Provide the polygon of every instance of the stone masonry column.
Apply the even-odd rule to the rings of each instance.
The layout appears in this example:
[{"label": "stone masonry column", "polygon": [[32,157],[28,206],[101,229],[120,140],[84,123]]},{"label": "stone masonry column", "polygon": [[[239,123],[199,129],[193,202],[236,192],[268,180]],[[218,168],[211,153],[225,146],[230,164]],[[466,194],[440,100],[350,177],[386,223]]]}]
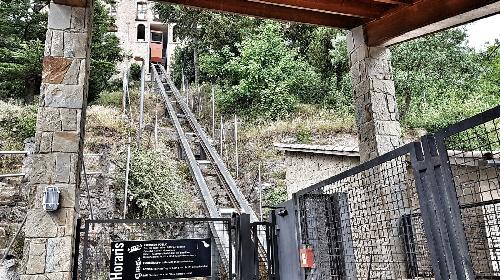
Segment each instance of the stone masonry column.
[{"label": "stone masonry column", "polygon": [[350,30],[347,35],[347,46],[350,63],[350,70],[353,89],[353,96],[355,104],[359,139],[359,146],[361,162],[367,161],[392,150],[398,147],[402,144],[401,137],[401,130],[395,94],[395,89],[392,71],[390,51],[385,47],[368,47],[365,42],[363,27],[361,26]]},{"label": "stone masonry column", "polygon": [[[400,124],[395,94],[395,88],[392,71],[390,51],[385,47],[370,47],[366,45],[363,27],[361,26],[350,30],[347,35],[347,46],[350,62],[350,70],[353,89],[353,95],[356,111],[356,119],[358,130],[360,157],[362,163],[384,154],[402,145]],[[389,174],[395,170],[387,170],[388,166],[380,165],[375,168],[376,177],[370,178],[364,183],[364,192],[360,194],[368,210],[363,214],[372,227],[376,226],[377,230],[361,233],[357,240],[363,244],[357,252],[359,260],[365,258],[365,262],[357,268],[358,278],[364,278],[368,275],[366,257],[373,256],[372,262],[376,265],[371,276],[376,279],[400,279],[406,277],[405,254],[399,234],[399,224],[402,215],[408,212],[400,197],[406,197],[406,187],[399,182],[404,182],[403,178],[397,179],[398,174]],[[382,178],[385,174],[389,178]],[[362,215],[361,211],[358,215]]]},{"label": "stone masonry column", "polygon": [[[91,30],[92,0],[53,0],[50,4],[48,26],[43,63],[41,94],[36,127],[36,147],[33,155],[33,167],[29,179],[31,194],[30,207],[24,229],[25,239],[23,264],[20,268],[21,279],[52,280],[69,280],[72,276],[76,223],[79,214],[78,199],[84,131],[86,102],[87,98]],[[54,212],[46,212],[42,206],[43,193],[47,186],[57,186],[61,192],[59,209]]]}]

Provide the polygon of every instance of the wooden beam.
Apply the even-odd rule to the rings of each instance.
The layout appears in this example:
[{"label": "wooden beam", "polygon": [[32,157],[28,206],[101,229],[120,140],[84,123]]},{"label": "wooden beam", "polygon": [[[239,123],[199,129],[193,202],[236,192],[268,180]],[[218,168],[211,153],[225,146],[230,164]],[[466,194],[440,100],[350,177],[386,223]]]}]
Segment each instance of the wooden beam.
[{"label": "wooden beam", "polygon": [[390,45],[442,30],[495,14],[500,13],[500,0],[421,0],[410,6],[403,6],[392,11],[380,18],[367,23],[364,28],[368,46]]},{"label": "wooden beam", "polygon": [[408,5],[410,4],[409,1],[399,0],[372,0],[375,2],[385,3],[389,4],[402,5]]},{"label": "wooden beam", "polygon": [[335,15],[313,11],[273,5],[270,5],[262,3],[239,0],[158,0],[161,2],[165,2],[182,5],[219,11],[251,16],[274,19],[309,24],[345,28],[351,29],[364,23],[361,18],[351,17],[343,15]]},{"label": "wooden beam", "polygon": [[87,7],[87,0],[54,0],[53,2],[56,4],[65,5],[75,7]]},{"label": "wooden beam", "polygon": [[274,5],[293,8],[314,11],[325,13],[338,14],[364,18],[377,18],[379,17],[388,10],[388,5],[378,4],[371,1],[342,1],[320,0],[313,1],[301,0],[248,0],[251,2],[258,2],[266,4]]}]

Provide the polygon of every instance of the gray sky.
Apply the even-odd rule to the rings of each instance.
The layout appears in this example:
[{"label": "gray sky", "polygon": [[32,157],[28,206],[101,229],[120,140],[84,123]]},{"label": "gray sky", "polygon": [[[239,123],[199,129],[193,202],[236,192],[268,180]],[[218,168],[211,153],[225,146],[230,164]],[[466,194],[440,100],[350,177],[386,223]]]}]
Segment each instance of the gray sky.
[{"label": "gray sky", "polygon": [[469,46],[474,48],[478,50],[484,49],[486,42],[494,43],[495,39],[500,39],[500,14],[493,16],[476,21],[465,26],[469,35]]}]

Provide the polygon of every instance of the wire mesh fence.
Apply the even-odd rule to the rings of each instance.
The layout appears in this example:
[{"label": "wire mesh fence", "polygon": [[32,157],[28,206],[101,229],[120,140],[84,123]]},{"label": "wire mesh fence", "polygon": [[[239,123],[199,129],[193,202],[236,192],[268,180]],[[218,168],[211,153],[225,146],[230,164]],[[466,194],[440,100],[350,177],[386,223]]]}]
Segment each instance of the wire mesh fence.
[{"label": "wire mesh fence", "polygon": [[455,186],[456,196],[459,206],[472,266],[477,279],[500,279],[500,116],[499,106],[495,116],[495,109],[487,114],[478,118],[460,123],[442,132],[441,140],[438,144],[441,153],[447,153],[450,172]]},{"label": "wire mesh fence", "polygon": [[[125,241],[177,240],[182,239],[211,239],[211,275],[210,279],[219,279],[221,280],[230,279],[231,269],[231,265],[230,242],[225,242],[231,239],[231,224],[230,219],[168,219],[166,220],[113,220],[87,221],[85,231],[81,236],[80,240],[82,241],[79,246],[81,252],[78,257],[78,279],[83,280],[101,280],[110,278],[110,269],[112,250],[112,242]],[[215,227],[219,231],[224,231],[226,241],[217,240],[211,232]],[[225,256],[229,255],[229,259],[221,256]]]},{"label": "wire mesh fence", "polygon": [[313,249],[315,266],[305,271],[307,279],[380,279],[431,278],[433,274],[420,212],[419,202],[411,167],[408,145],[382,158],[350,170],[298,193],[297,197],[299,206],[302,246]]}]

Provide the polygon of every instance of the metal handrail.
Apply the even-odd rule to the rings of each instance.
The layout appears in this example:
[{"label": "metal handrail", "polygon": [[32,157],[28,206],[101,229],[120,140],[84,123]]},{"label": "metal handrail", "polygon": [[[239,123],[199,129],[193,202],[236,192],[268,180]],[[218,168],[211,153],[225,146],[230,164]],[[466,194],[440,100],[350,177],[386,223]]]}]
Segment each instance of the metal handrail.
[{"label": "metal handrail", "polygon": [[244,196],[236,184],[235,180],[229,172],[226,166],[219,155],[210,143],[209,139],[201,126],[198,122],[186,103],[184,101],[180,94],[180,93],[162,65],[158,65],[163,73],[172,91],[173,95],[180,106],[184,114],[201,141],[210,158],[213,160],[214,164],[222,178],[223,183],[227,185],[232,195],[237,201],[238,205],[243,211],[245,213],[249,214],[252,222],[260,221],[257,216]]},{"label": "metal handrail", "polygon": [[[167,110],[170,117],[175,128],[189,164],[189,167],[194,178],[194,182],[200,190],[203,200],[211,218],[219,219],[221,216],[218,210],[215,202],[209,190],[208,186],[184,132],[171,101],[162,83],[156,67],[152,67],[153,74],[161,94],[164,99]],[[218,224],[215,225],[210,223],[211,230],[216,240],[216,244],[221,247],[219,251],[223,259],[227,260],[231,259],[231,253],[232,253],[229,242],[229,239],[225,237],[223,233],[224,229]],[[228,248],[228,252],[226,252],[225,248]],[[233,264],[227,264],[230,266]]]}]

